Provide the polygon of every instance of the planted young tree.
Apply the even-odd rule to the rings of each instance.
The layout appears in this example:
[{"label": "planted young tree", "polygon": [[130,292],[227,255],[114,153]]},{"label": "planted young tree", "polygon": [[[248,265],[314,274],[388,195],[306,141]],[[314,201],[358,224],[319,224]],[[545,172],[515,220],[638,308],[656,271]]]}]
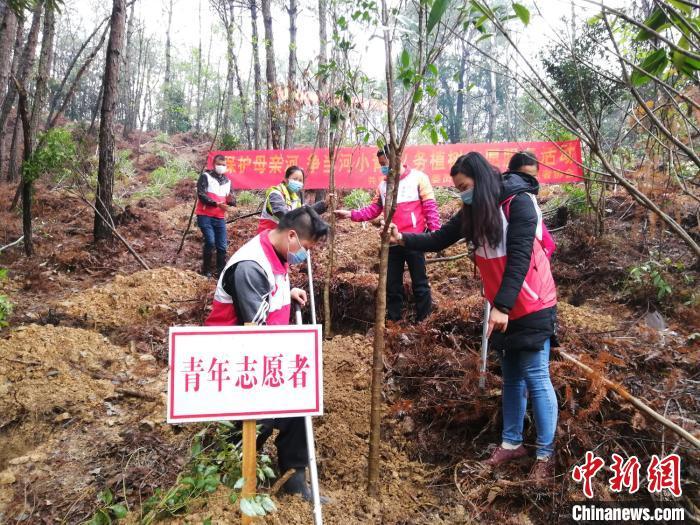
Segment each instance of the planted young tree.
[{"label": "planted young tree", "polygon": [[[384,225],[381,232],[378,285],[376,295],[371,392],[370,430],[367,491],[370,496],[379,497],[379,483],[383,376],[384,368],[386,296],[388,260],[390,241],[390,226],[396,207],[402,156],[411,131],[422,121],[422,129],[428,133],[435,144],[440,136],[446,137],[446,133],[440,124],[440,115],[427,118],[422,115],[429,113],[425,103],[437,95],[438,72],[435,62],[446,45],[452,31],[461,24],[463,12],[459,10],[449,16],[444,16],[449,6],[449,0],[421,1],[411,4],[412,15],[410,21],[404,11],[400,15],[397,9],[389,9],[386,0],[382,0],[380,5],[379,20],[383,34],[385,58],[386,96],[386,132],[380,142],[386,143],[390,164],[384,207]],[[396,65],[393,45],[397,34],[404,34],[403,47]]]},{"label": "planted young tree", "polygon": [[[319,64],[318,75],[319,80],[318,85],[328,89],[327,93],[318,92],[322,114],[329,122],[328,150],[329,162],[329,190],[334,197],[336,192],[335,173],[338,150],[346,139],[349,130],[356,120],[357,106],[363,106],[362,94],[370,84],[369,78],[360,70],[361,57],[356,57],[354,63],[350,56],[353,46],[348,22],[344,16],[338,17],[338,2],[331,2],[333,25],[332,46],[332,58]],[[323,294],[324,320],[324,333],[327,338],[333,337],[330,291],[331,280],[335,269],[335,255],[336,199],[332,198],[330,204],[330,231],[328,241],[328,253]]]},{"label": "planted young tree", "polygon": [[118,87],[119,67],[124,35],[126,11],[126,0],[113,0],[113,7],[110,25],[110,34],[108,43],[104,77],[99,136],[99,153],[98,176],[95,207],[96,211],[94,221],[94,237],[96,241],[111,238],[112,231],[109,227],[112,219],[112,203],[114,179],[115,151],[115,136],[114,131],[115,109],[118,97]]}]

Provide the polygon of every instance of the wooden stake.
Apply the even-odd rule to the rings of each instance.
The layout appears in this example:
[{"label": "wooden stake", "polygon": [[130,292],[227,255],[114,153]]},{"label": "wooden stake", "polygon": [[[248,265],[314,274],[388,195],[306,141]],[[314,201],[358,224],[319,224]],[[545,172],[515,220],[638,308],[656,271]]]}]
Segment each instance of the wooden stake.
[{"label": "wooden stake", "polygon": [[[689,442],[700,450],[700,440],[678,425],[663,416],[644,403],[644,402],[632,395],[620,385],[609,380],[601,375],[601,379],[606,387],[614,391],[641,411],[653,419],[670,429],[675,433]],[[564,351],[559,350],[559,354],[566,360],[576,365],[592,376],[597,373],[593,369],[578,360]]]},{"label": "wooden stake", "polygon": [[[256,490],[256,473],[257,469],[256,438],[256,420],[245,420],[243,423],[243,433],[242,437],[243,447],[243,464],[242,473],[244,480],[244,484],[242,491],[241,498],[247,498],[255,496]],[[253,518],[242,513],[242,525],[253,524]]]}]

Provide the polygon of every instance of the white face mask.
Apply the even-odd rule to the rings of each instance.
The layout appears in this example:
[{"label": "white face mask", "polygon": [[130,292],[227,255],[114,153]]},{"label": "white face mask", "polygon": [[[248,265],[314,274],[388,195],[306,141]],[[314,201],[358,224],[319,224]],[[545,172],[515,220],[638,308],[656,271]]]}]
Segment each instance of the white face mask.
[{"label": "white face mask", "polygon": [[225,165],[216,165],[215,168],[216,173],[220,175],[224,174],[226,172],[227,168]]}]

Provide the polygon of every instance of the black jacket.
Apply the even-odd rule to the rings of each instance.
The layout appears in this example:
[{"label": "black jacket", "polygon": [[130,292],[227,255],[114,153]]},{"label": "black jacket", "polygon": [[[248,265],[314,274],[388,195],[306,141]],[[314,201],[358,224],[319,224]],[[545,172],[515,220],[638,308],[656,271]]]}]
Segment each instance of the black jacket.
[{"label": "black jacket", "polygon": [[[519,294],[530,264],[538,219],[536,210],[531,199],[526,193],[538,194],[539,184],[535,178],[521,173],[507,173],[502,176],[502,188],[499,203],[515,195],[510,202],[508,213],[508,228],[506,241],[507,259],[502,283],[494,301],[495,306],[503,310],[511,310]],[[545,340],[554,334],[556,306],[539,311],[509,322],[506,333],[493,333],[490,341],[495,349],[536,350],[540,349]],[[457,242],[465,238],[463,226],[464,207],[438,230],[432,233],[414,234],[402,234],[406,248],[421,251],[440,251]]]}]

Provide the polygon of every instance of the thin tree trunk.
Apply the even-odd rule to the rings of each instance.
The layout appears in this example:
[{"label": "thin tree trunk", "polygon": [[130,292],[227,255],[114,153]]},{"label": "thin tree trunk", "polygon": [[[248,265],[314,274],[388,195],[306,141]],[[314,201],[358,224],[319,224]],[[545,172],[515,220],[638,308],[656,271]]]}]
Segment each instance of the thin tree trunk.
[{"label": "thin tree trunk", "polygon": [[13,10],[7,9],[0,25],[0,100],[4,99],[8,86],[13,61],[12,54],[14,39],[17,32],[17,18]]},{"label": "thin tree trunk", "polygon": [[[22,53],[24,41],[24,24],[25,20],[24,17],[17,19],[14,45],[12,53],[12,59],[10,69],[10,76],[17,76],[20,60]],[[14,83],[12,79],[8,78],[6,85],[1,87],[6,90],[1,98],[0,96],[0,108],[4,106],[6,98],[10,94],[10,90],[15,89]],[[14,105],[14,96],[12,102]]]},{"label": "thin tree trunk", "polygon": [[[21,193],[23,204],[22,216],[24,241],[24,250],[26,256],[31,256],[33,252],[32,231],[31,203],[32,187],[31,181],[23,181],[19,188]],[[18,112],[22,122],[24,147],[23,158],[24,162],[28,162],[31,158],[32,154],[32,144],[30,136],[30,124],[26,91],[23,85],[20,85],[18,89]],[[28,209],[28,212],[24,209]]]},{"label": "thin tree trunk", "polygon": [[55,31],[55,10],[47,4],[44,15],[44,24],[42,38],[42,43],[38,67],[35,92],[30,124],[30,136],[32,143],[32,147],[35,148],[36,137],[40,130],[39,125],[40,117],[45,105],[48,93],[48,81],[53,59],[53,46]]},{"label": "thin tree trunk", "polygon": [[134,83],[132,61],[132,55],[133,41],[135,0],[132,1],[127,21],[125,48],[123,79],[121,83],[122,85],[121,89],[122,109],[124,113],[123,117],[123,137],[127,138],[133,130],[135,123],[135,111],[134,106],[135,104],[133,87]]},{"label": "thin tree trunk", "polygon": [[202,49],[202,1],[199,0],[198,5],[198,18],[199,28],[198,43],[197,66],[196,103],[197,105],[195,121],[195,131],[198,135],[201,131],[202,105],[202,100],[201,96],[202,92],[201,88],[202,86],[202,62],[203,58]]},{"label": "thin tree trunk", "polygon": [[495,73],[492,69],[489,73],[489,80],[488,87],[489,85],[488,101],[488,128],[486,140],[487,142],[491,142],[494,140],[497,108],[496,83],[496,78]]},{"label": "thin tree trunk", "polygon": [[252,48],[253,60],[254,82],[254,101],[253,140],[255,149],[261,149],[261,113],[262,103],[261,70],[259,52],[258,14],[257,5],[257,0],[250,0],[250,4],[252,32]]},{"label": "thin tree trunk", "polygon": [[105,72],[103,82],[103,89],[99,138],[99,153],[98,176],[95,207],[99,212],[95,213],[94,228],[94,240],[111,239],[112,232],[106,221],[111,221],[112,213],[112,200],[114,176],[114,151],[115,147],[114,126],[115,108],[118,96],[118,86],[120,55],[123,45],[126,10],[126,0],[113,0],[113,8],[111,20],[111,27],[106,57]]},{"label": "thin tree trunk", "polygon": [[[325,114],[324,106],[327,102],[326,98],[327,82],[325,75],[319,75],[318,86],[318,93],[319,99],[318,103],[319,111],[318,118],[319,124],[318,133],[319,135],[318,140],[319,148],[323,150],[328,147],[329,141],[329,133],[328,120]],[[327,60],[327,13],[328,9],[327,0],[318,0],[319,36],[320,45],[319,50],[319,68],[326,64]],[[326,188],[315,190],[315,199],[317,202],[325,199],[326,195]]]},{"label": "thin tree trunk", "polygon": [[464,115],[464,89],[467,54],[467,47],[463,42],[462,47],[462,52],[460,60],[460,64],[457,96],[456,103],[456,114],[454,138],[453,143],[457,143],[461,140]]},{"label": "thin tree trunk", "polygon": [[289,0],[289,8],[286,9],[289,16],[289,34],[290,38],[289,51],[287,88],[288,94],[285,114],[286,116],[284,144],[285,149],[289,149],[293,147],[293,136],[295,127],[296,113],[296,80],[297,58],[297,29],[296,22],[298,11],[297,0]]},{"label": "thin tree trunk", "polygon": [[[234,68],[234,43],[232,31],[233,31],[233,21],[227,12],[226,18],[224,22],[226,34],[227,52],[227,70],[225,90],[225,101],[223,111],[222,129],[224,134],[230,134],[232,130],[231,121],[231,109],[233,104],[234,94],[235,75]],[[231,7],[231,11],[233,11],[233,0],[226,0]]]},{"label": "thin tree trunk", "polygon": [[96,123],[98,114],[102,105],[102,102],[104,90],[104,85],[102,85],[100,89],[98,98],[93,110],[91,118],[91,123],[87,133],[88,136],[92,134],[94,130]]},{"label": "thin tree trunk", "polygon": [[[209,82],[208,75],[205,75],[204,82],[203,90],[200,103],[202,107],[202,111],[200,119],[204,118],[204,106],[208,92]],[[210,37],[208,47],[207,59],[206,64],[206,71],[209,72],[211,62],[210,62],[212,42],[214,33],[210,32]],[[209,128],[209,117],[207,116],[203,127],[208,130]]]},{"label": "thin tree trunk", "polygon": [[[26,93],[24,84],[20,89],[21,110],[24,130],[24,156],[25,162],[30,159],[35,147],[36,138],[38,131],[39,118],[46,100],[48,79],[53,55],[53,44],[55,29],[55,13],[52,7],[47,5],[45,10],[41,49],[36,82],[36,87],[31,117],[27,123]],[[29,257],[33,255],[32,221],[32,197],[34,180],[28,177],[23,179],[22,186],[22,208],[24,243],[25,255]]]},{"label": "thin tree trunk", "polygon": [[22,123],[21,118],[16,118],[12,138],[8,163],[7,182],[15,182],[18,178],[17,162],[18,158],[18,143],[22,138]]},{"label": "thin tree trunk", "polygon": [[271,0],[262,0],[261,2],[265,32],[266,69],[268,116],[270,131],[270,137],[273,149],[281,149],[281,130],[279,108],[279,99],[277,89],[273,31],[271,9]]},{"label": "thin tree trunk", "polygon": [[163,131],[170,132],[171,126],[170,117],[170,107],[171,75],[171,32],[173,8],[173,0],[170,0],[167,14],[168,20],[166,35],[165,54],[165,68],[163,86],[163,101],[161,127]]}]

